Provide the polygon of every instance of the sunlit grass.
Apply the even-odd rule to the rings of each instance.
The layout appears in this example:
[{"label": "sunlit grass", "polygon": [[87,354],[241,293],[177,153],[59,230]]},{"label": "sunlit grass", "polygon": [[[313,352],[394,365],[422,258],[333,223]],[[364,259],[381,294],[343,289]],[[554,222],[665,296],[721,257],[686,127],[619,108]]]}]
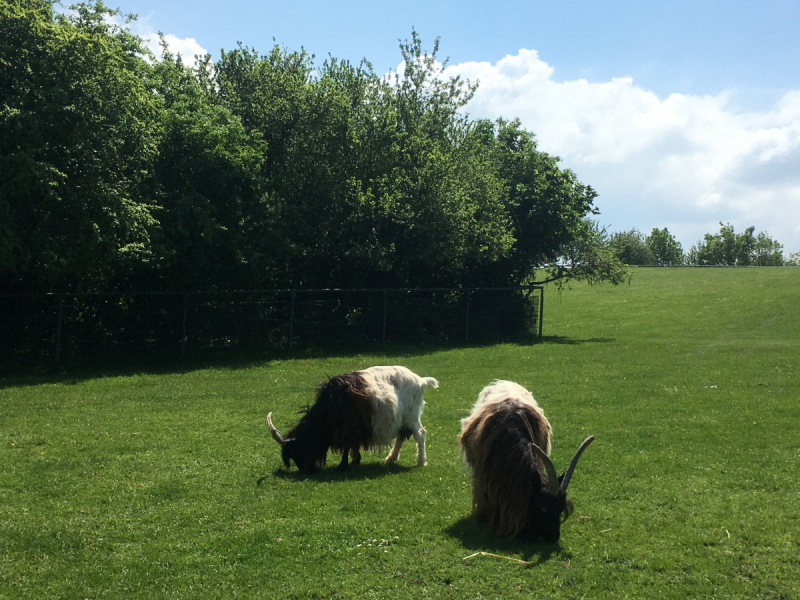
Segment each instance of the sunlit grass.
[{"label": "sunlit grass", "polygon": [[[289,598],[455,598],[500,597],[518,592],[539,597],[796,598],[800,595],[800,460],[798,361],[800,351],[800,269],[639,269],[630,286],[574,289],[545,295],[545,343],[281,359],[253,356],[212,366],[173,365],[0,380],[0,598],[284,597]],[[495,378],[513,379],[531,389],[554,427],[553,457],[561,470],[586,434],[597,438],[580,463],[569,491],[577,510],[562,528],[561,543],[526,545],[494,536],[470,519],[470,482],[459,457],[456,439],[460,423],[483,386]],[[382,454],[366,454],[363,466],[341,473],[332,466],[310,477],[282,469],[279,452],[266,427],[266,412],[274,411],[278,427],[293,423],[297,410],[313,399],[314,385],[326,376],[376,364],[400,364],[440,380],[441,388],[427,391],[428,467],[415,468],[413,443],[402,449],[399,465],[385,469]],[[528,566],[488,556],[463,559],[479,551],[522,559]]]}]

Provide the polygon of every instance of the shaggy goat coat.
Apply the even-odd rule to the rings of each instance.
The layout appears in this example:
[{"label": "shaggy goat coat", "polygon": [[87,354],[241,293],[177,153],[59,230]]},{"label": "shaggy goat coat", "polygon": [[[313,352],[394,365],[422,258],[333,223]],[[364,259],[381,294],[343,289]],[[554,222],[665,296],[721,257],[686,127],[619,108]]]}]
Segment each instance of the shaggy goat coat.
[{"label": "shaggy goat coat", "polygon": [[515,383],[507,381],[497,381],[482,390],[470,415],[461,421],[462,427],[460,441],[463,457],[473,472],[473,515],[481,522],[486,522],[492,530],[509,537],[536,538],[539,534],[528,527],[534,502],[534,498],[547,483],[543,480],[541,459],[531,449],[531,441],[550,455],[552,430],[543,412],[529,391]]},{"label": "shaggy goat coat", "polygon": [[349,451],[353,456],[353,464],[359,464],[361,457],[360,451],[387,446],[394,440],[394,447],[386,459],[386,464],[396,462],[404,441],[412,436],[417,444],[417,466],[426,465],[425,432],[420,420],[424,404],[423,394],[426,386],[438,387],[437,379],[429,377],[420,377],[403,366],[380,366],[333,377],[319,386],[315,403],[307,409],[298,423],[284,437],[270,425],[274,437],[282,445],[282,456],[286,467],[293,460],[301,471],[312,471],[326,464],[328,449],[342,454],[341,468],[347,468]]},{"label": "shaggy goat coat", "polygon": [[559,541],[560,525],[572,512],[573,506],[566,496],[568,486],[580,456],[595,437],[590,435],[577,450],[567,470],[562,476],[558,476],[549,455],[551,447],[552,430],[542,411],[529,392],[516,383],[505,381],[496,381],[482,390],[470,416],[462,421],[460,441],[464,458],[473,471],[473,513],[479,521],[486,521],[491,529],[501,534],[531,541],[541,537],[550,542]]}]

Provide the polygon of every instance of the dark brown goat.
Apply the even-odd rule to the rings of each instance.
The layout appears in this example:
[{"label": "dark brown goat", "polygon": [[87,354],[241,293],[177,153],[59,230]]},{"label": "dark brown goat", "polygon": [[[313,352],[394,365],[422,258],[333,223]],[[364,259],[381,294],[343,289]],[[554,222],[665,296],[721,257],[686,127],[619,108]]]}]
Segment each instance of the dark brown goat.
[{"label": "dark brown goat", "polygon": [[473,513],[479,522],[485,522],[494,531],[503,535],[533,541],[540,537],[549,542],[556,542],[560,537],[560,525],[573,511],[573,504],[566,496],[567,487],[581,454],[594,438],[590,436],[581,445],[564,475],[558,477],[549,456],[552,430],[541,409],[528,391],[516,383],[505,381],[497,381],[482,390],[470,416],[463,420],[460,441],[463,456],[473,472]]}]

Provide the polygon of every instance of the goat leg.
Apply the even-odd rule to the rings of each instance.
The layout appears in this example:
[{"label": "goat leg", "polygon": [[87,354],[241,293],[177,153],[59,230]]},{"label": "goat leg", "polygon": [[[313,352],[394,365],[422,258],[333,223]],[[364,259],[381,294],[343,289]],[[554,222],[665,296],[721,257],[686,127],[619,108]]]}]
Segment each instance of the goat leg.
[{"label": "goat leg", "polygon": [[344,449],[342,452],[342,458],[340,463],[337,468],[339,470],[346,470],[348,467],[348,449]]},{"label": "goat leg", "polygon": [[385,464],[389,464],[396,463],[399,457],[399,453],[402,446],[406,438],[401,434],[397,436],[397,437],[393,448],[390,453],[385,460]]},{"label": "goat leg", "polygon": [[420,428],[412,435],[417,445],[417,467],[425,466],[427,463],[425,445],[426,432],[424,428],[420,426]]}]

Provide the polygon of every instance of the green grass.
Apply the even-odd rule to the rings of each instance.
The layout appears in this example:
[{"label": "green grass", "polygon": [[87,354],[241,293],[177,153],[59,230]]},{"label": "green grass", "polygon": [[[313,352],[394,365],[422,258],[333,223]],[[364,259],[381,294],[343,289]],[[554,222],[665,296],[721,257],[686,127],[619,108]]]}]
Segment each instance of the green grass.
[{"label": "green grass", "polygon": [[[545,343],[279,359],[255,356],[208,365],[161,365],[157,368],[0,378],[0,598],[492,598],[513,595],[560,598],[800,598],[800,386],[800,269],[638,269],[628,287],[583,287],[545,294]],[[470,482],[459,457],[456,435],[479,390],[494,378],[512,379],[531,389],[554,427],[553,458],[561,470],[586,434],[597,436],[580,463],[569,491],[577,510],[563,527],[560,544],[524,544],[494,536],[470,518]],[[399,465],[385,469],[382,454],[367,454],[363,465],[342,474],[331,467],[310,477],[284,470],[264,420],[269,410],[284,431],[325,376],[387,362],[406,365],[419,374],[438,377],[441,388],[427,392],[428,467],[414,468],[414,444],[404,447]],[[489,556],[465,557],[480,551],[526,560],[528,566]]]}]

